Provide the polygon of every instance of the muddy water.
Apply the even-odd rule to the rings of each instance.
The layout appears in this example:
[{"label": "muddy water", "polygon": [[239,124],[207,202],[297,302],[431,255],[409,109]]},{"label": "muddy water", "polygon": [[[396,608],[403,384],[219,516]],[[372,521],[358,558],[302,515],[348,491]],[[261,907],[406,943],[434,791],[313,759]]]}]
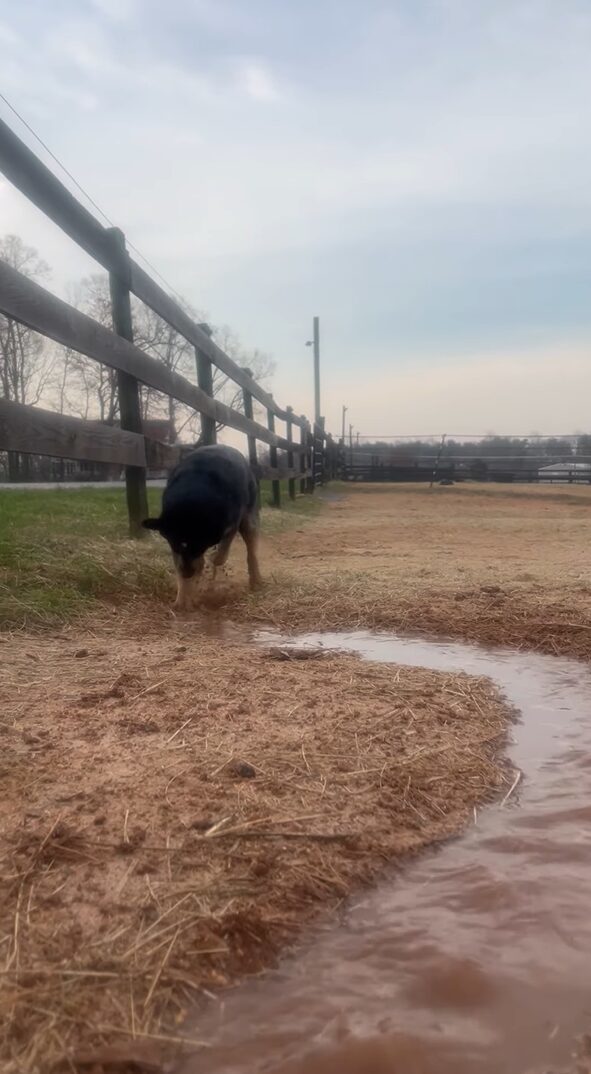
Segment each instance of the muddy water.
[{"label": "muddy water", "polygon": [[[183,1074],[452,1074],[540,1074],[567,1064],[576,1036],[591,1028],[591,674],[584,666],[562,659],[363,633],[302,637],[295,644],[352,650],[369,659],[490,676],[520,713],[509,753],[525,777],[506,804],[485,808],[465,836],[385,877],[378,887],[356,900],[341,923],[320,930],[277,970],[236,989],[220,1004],[205,1011],[191,1030],[213,1046],[184,1063]],[[267,634],[264,642],[287,641]]]}]

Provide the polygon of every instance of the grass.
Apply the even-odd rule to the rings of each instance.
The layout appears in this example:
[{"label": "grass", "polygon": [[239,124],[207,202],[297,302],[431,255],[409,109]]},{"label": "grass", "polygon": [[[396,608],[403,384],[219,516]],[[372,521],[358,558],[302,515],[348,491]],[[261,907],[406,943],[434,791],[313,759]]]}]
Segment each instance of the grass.
[{"label": "grass", "polygon": [[[357,627],[418,631],[589,658],[591,654],[591,585],[587,567],[591,525],[591,487],[475,486],[430,489],[426,485],[332,486],[319,511],[319,496],[300,496],[293,505],[285,496],[281,510],[263,506],[263,531],[266,535],[261,560],[268,586],[252,600],[247,599],[244,552],[238,541],[225,583],[208,590],[204,608],[221,609],[233,620],[272,624],[282,630],[349,629]],[[151,616],[168,615],[174,592],[173,572],[166,543],[154,534],[142,542],[128,540],[124,495],[121,490],[85,488],[80,490],[0,492],[0,629],[52,627],[102,611],[102,621],[130,606],[130,624],[145,605]],[[158,510],[159,490],[150,490],[151,510]],[[262,490],[263,505],[270,499],[269,483]]]},{"label": "grass", "polygon": [[[133,596],[147,595],[167,600],[172,592],[170,559],[164,542],[154,536],[140,542],[128,539],[125,490],[88,488],[67,490],[11,490],[0,492],[0,629],[64,622],[98,602],[121,603]],[[282,490],[282,509],[269,508],[271,492],[270,482],[263,482],[261,489],[263,532],[276,533],[297,523],[317,511],[317,501],[310,497],[298,497],[293,504],[287,497],[287,485]],[[150,513],[158,513],[162,490],[150,488],[148,492]]]}]

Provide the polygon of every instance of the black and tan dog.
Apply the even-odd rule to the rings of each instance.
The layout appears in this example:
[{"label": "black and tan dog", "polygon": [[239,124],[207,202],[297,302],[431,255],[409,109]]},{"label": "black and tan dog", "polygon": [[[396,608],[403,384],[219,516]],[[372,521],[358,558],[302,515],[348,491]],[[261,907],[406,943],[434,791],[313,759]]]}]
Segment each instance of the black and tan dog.
[{"label": "black and tan dog", "polygon": [[257,487],[255,476],[248,462],[239,451],[224,445],[212,445],[198,448],[179,463],[171,473],[164,490],[160,517],[146,519],[143,524],[147,529],[158,531],[169,543],[178,577],[178,589],[175,608],[189,610],[194,579],[203,572],[204,554],[208,548],[217,547],[213,562],[214,569],[225,565],[234,536],[239,532],[246,544],[248,569],[251,588],[255,588],[262,582],[257,557],[258,522]]}]

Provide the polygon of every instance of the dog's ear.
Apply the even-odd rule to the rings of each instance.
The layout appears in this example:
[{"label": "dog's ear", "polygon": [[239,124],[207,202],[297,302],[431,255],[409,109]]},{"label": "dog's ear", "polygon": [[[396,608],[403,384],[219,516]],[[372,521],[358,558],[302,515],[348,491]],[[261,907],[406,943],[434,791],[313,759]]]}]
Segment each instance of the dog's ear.
[{"label": "dog's ear", "polygon": [[156,531],[162,533],[162,522],[161,518],[147,518],[142,522],[142,526],[146,529]]}]

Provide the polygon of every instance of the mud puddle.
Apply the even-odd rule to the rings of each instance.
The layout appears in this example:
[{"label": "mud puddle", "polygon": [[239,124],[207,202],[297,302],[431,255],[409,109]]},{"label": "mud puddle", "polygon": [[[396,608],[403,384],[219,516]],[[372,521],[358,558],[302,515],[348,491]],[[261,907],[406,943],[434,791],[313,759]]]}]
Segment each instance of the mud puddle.
[{"label": "mud puddle", "polygon": [[367,659],[484,675],[494,680],[521,715],[514,728],[509,757],[524,777],[508,800],[477,813],[474,824],[462,837],[394,872],[348,908],[344,922],[320,929],[274,972],[244,984],[200,1014],[190,1032],[212,1046],[182,1063],[182,1074],[417,1074],[539,1074],[568,1065],[576,1037],[591,1028],[591,674],[586,667],[566,659],[363,633],[307,635],[294,640],[270,634],[259,635],[263,642],[354,651]]}]

